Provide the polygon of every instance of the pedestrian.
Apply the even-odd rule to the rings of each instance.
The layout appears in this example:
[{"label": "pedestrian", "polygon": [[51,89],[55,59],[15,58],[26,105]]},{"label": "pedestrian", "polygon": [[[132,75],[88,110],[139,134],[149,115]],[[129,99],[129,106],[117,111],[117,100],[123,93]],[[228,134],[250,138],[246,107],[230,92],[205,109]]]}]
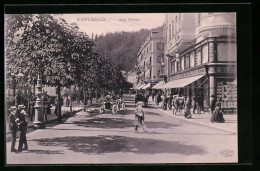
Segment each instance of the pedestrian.
[{"label": "pedestrian", "polygon": [[213,124],[215,122],[219,122],[221,123],[225,122],[225,118],[224,120],[221,104],[222,102],[222,98],[221,96],[215,104],[215,110],[213,112],[212,116],[210,120]]},{"label": "pedestrian", "polygon": [[[19,144],[18,148],[18,152],[22,152],[22,150],[28,150],[27,140],[26,135],[28,124],[28,123],[25,117],[27,116],[27,115],[24,109],[24,106],[21,106],[20,109],[21,111],[18,125],[19,127],[20,133]],[[23,147],[24,144],[24,149]]]},{"label": "pedestrian", "polygon": [[155,91],[153,89],[152,94],[152,100],[154,103],[155,97]]},{"label": "pedestrian", "polygon": [[160,106],[163,110],[164,108],[165,98],[166,98],[164,93],[163,92],[161,96],[161,100],[160,104],[161,102]]},{"label": "pedestrian", "polygon": [[16,152],[15,146],[16,140],[16,134],[18,129],[18,125],[17,125],[19,121],[18,117],[17,119],[16,111],[17,113],[16,109],[18,109],[14,106],[10,107],[10,110],[11,112],[9,116],[9,129],[11,130],[12,134],[11,152]]},{"label": "pedestrian", "polygon": [[168,103],[168,109],[171,110],[172,110],[172,109],[173,95],[171,94],[167,97],[169,98]]},{"label": "pedestrian", "polygon": [[181,95],[179,95],[178,100],[178,109],[181,115],[183,114],[184,104],[184,97]]},{"label": "pedestrian", "polygon": [[213,114],[213,112],[215,109],[216,100],[215,95],[211,95],[210,106],[210,113]]},{"label": "pedestrian", "polygon": [[193,105],[194,103],[193,110],[193,114],[195,114],[195,110],[197,109],[197,95],[194,95],[193,98]]},{"label": "pedestrian", "polygon": [[176,115],[177,112],[178,100],[176,95],[173,96],[172,105],[173,115]]},{"label": "pedestrian", "polygon": [[34,106],[35,104],[36,98],[32,92],[31,92],[29,96],[28,102],[29,100],[29,106],[27,111],[29,115],[30,120],[32,121],[35,114]]},{"label": "pedestrian", "polygon": [[197,103],[197,114],[201,114],[201,110],[202,106],[201,102],[201,98],[199,94],[197,94],[196,105]]},{"label": "pedestrian", "polygon": [[143,103],[142,102],[138,102],[137,105],[135,112],[135,132],[138,131],[138,128],[140,125],[145,133],[146,131],[144,123],[144,112],[142,108]]},{"label": "pedestrian", "polygon": [[192,116],[190,111],[191,109],[191,98],[190,97],[186,97],[184,104],[185,104],[185,108],[184,112],[186,112],[184,114],[185,118],[191,118]]}]

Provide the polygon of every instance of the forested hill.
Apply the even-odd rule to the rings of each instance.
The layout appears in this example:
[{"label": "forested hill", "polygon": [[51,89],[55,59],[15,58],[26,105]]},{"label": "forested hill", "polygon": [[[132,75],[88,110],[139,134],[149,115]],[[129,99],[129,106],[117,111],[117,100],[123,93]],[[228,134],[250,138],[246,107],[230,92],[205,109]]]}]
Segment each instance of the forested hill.
[{"label": "forested hill", "polygon": [[137,53],[141,45],[150,32],[154,30],[158,30],[160,28],[156,28],[151,30],[143,29],[139,31],[135,32],[123,32],[109,33],[103,36],[104,35],[98,36],[100,37],[94,36],[92,35],[95,45],[96,43],[95,51],[101,55],[101,56],[105,56],[105,50],[106,52],[106,58],[110,61],[118,65],[121,70],[129,71],[133,69],[134,66],[137,62]]}]

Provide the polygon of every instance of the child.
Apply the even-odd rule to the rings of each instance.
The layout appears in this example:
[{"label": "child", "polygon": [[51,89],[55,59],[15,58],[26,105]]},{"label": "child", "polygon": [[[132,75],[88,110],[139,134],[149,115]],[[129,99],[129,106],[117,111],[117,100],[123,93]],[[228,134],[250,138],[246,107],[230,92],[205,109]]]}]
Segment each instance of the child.
[{"label": "child", "polygon": [[144,122],[144,112],[142,108],[142,102],[138,102],[137,105],[135,112],[135,133],[138,129],[138,125],[139,125],[143,128],[144,132],[146,132]]}]

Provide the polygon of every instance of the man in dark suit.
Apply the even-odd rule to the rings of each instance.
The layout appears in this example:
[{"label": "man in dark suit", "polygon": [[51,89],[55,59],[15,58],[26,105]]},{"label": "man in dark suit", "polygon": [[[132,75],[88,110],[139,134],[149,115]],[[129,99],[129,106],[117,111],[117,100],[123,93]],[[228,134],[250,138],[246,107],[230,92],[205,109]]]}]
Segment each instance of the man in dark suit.
[{"label": "man in dark suit", "polygon": [[16,140],[16,134],[18,129],[18,125],[17,124],[19,120],[16,115],[16,108],[17,107],[14,106],[10,107],[11,112],[9,116],[9,127],[12,133],[12,139],[11,148],[11,152],[16,152],[15,146]]},{"label": "man in dark suit", "polygon": [[[21,105],[20,108],[21,112],[20,113],[19,122],[18,124],[20,132],[20,136],[19,143],[18,152],[22,152],[22,150],[28,150],[27,140],[26,135],[28,123],[26,119],[25,118],[27,115],[24,109],[25,109],[25,107]],[[24,144],[24,148],[22,148],[23,146]]]}]

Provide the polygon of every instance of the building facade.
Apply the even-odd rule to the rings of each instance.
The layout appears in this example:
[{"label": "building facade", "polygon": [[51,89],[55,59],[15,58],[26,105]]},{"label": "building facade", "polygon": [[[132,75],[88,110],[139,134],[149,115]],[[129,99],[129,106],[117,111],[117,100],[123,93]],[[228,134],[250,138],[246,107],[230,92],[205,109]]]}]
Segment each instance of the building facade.
[{"label": "building facade", "polygon": [[145,89],[150,88],[158,82],[160,81],[160,73],[162,64],[161,64],[163,59],[164,53],[164,46],[162,29],[157,31],[152,31],[145,40],[139,50],[137,55],[138,57],[138,68],[139,72],[137,77],[138,77],[137,81],[140,86],[139,85],[139,89],[141,85],[146,85]]},{"label": "building facade", "polygon": [[166,72],[165,78],[166,76],[167,83],[159,88],[165,89],[165,90],[174,94],[181,94],[186,96],[190,96],[198,94],[202,97],[204,110],[209,109],[210,97],[213,95],[218,98],[222,97],[224,108],[236,108],[236,95],[227,91],[229,83],[233,82],[236,78],[236,63],[237,59],[236,48],[236,13],[170,13],[166,15],[166,20],[164,26],[165,51],[164,56],[165,63],[164,68]]}]

